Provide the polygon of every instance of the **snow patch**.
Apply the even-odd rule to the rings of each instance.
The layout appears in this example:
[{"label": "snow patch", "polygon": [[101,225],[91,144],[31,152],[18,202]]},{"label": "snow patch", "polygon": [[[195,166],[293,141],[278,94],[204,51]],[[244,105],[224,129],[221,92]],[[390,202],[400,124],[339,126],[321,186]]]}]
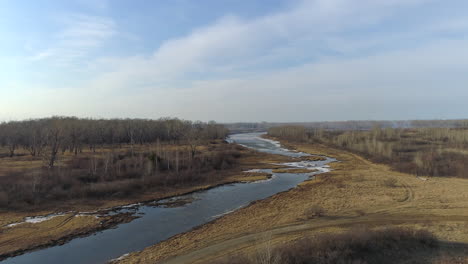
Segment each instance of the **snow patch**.
[{"label": "snow patch", "polygon": [[254,173],[261,172],[261,169],[249,169],[251,170],[242,171],[245,173]]},{"label": "snow patch", "polygon": [[24,220],[25,221],[13,223],[11,224],[9,224],[5,227],[13,227],[21,224],[30,223],[34,224],[39,223],[50,220],[53,218],[60,216],[63,216],[69,213],[70,212],[64,212],[66,213],[61,213],[51,214],[43,216],[25,217]]},{"label": "snow patch", "polygon": [[127,254],[124,254],[121,256],[115,259],[112,259],[108,262],[111,263],[123,260],[125,258],[128,256],[129,256],[130,253],[125,253]]}]

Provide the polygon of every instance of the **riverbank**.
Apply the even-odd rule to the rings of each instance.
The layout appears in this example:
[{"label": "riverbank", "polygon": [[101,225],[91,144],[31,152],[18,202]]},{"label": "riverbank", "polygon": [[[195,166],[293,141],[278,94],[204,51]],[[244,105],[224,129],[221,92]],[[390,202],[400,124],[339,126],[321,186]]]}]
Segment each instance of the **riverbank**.
[{"label": "riverbank", "polygon": [[[247,149],[242,149],[238,165],[234,168],[221,171],[224,177],[217,177],[216,181],[187,187],[175,188],[167,188],[156,191],[142,193],[125,199],[113,199],[94,201],[88,200],[76,201],[72,203],[64,204],[54,210],[28,211],[4,212],[0,213],[0,259],[24,253],[31,250],[62,244],[76,237],[84,236],[134,220],[135,216],[130,214],[107,215],[98,218],[99,212],[111,208],[150,201],[158,200],[216,187],[221,185],[242,182],[248,182],[268,179],[270,175],[265,173],[243,172],[248,169],[277,168],[272,163],[291,161],[291,159],[281,156],[266,154],[259,154]],[[31,221],[27,223],[15,224],[21,222],[27,217],[40,215],[45,216],[59,213],[58,216],[45,218],[39,221]],[[79,212],[87,212],[86,215]]]},{"label": "riverbank", "polygon": [[[121,259],[118,263],[207,263],[228,255],[255,253],[266,239],[275,245],[286,243],[306,235],[313,236],[319,233],[337,233],[356,226],[364,225],[371,228],[380,228],[390,226],[407,227],[430,230],[440,240],[455,242],[464,247],[468,241],[468,180],[452,178],[432,178],[425,180],[407,174],[395,172],[385,165],[373,163],[355,154],[319,145],[301,144],[281,142],[288,146],[307,153],[328,156],[341,160],[330,165],[333,170],[329,173],[318,175],[312,180],[306,181],[297,187],[252,204],[191,231],[173,237],[139,252],[134,252]],[[312,208],[320,208],[323,212],[322,216],[310,218],[308,214]],[[434,257],[450,258],[443,249]],[[421,256],[414,256],[414,261],[421,261]]]}]

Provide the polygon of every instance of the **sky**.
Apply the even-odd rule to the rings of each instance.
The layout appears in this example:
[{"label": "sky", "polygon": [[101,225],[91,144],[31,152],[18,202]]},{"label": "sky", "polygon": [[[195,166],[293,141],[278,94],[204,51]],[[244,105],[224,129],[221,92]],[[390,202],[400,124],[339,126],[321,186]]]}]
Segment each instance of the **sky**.
[{"label": "sky", "polygon": [[99,118],[146,118],[175,117],[192,120],[227,122],[247,121],[294,122],[302,121],[440,119],[468,118],[468,0],[251,0],[247,1],[229,0],[36,0],[0,0],[0,121],[17,120],[58,115]]}]

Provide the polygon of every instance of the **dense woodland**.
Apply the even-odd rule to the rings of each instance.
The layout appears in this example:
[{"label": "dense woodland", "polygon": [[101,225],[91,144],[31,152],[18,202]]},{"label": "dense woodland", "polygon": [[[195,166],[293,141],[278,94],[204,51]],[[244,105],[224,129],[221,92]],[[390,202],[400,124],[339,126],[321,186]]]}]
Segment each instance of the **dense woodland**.
[{"label": "dense woodland", "polygon": [[38,206],[48,201],[88,198],[126,197],[150,189],[162,189],[209,181],[218,175],[217,171],[232,167],[240,155],[239,148],[224,141],[228,131],[221,125],[214,123],[193,122],[170,118],[155,120],[133,119],[82,119],[66,117],[49,118],[5,123],[0,124],[0,207],[21,208],[27,206]]},{"label": "dense woodland", "polygon": [[363,155],[374,161],[390,164],[396,170],[421,176],[443,176],[468,178],[468,126],[464,127],[460,124],[466,124],[466,121],[460,121],[458,128],[439,127],[387,128],[376,126],[369,130],[329,130],[313,128],[308,128],[301,126],[286,126],[270,128],[268,134],[272,136],[291,141],[315,143],[320,143],[347,150]]}]

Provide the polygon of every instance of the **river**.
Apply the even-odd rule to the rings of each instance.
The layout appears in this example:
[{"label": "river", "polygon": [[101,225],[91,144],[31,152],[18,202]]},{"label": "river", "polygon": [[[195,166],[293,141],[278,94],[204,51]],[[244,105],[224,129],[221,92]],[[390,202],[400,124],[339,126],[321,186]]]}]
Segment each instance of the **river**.
[{"label": "river", "polygon": [[[309,173],[274,173],[271,179],[257,182],[229,184],[210,189],[168,199],[157,202],[190,201],[176,207],[167,207],[149,203],[120,209],[120,212],[129,211],[141,217],[129,223],[85,237],[74,239],[64,245],[51,247],[35,251],[4,260],[1,264],[24,264],[28,263],[41,264],[68,263],[66,264],[102,263],[119,257],[129,252],[141,250],[147,247],[167,239],[177,234],[188,231],[195,227],[211,221],[223,215],[243,207],[254,201],[266,198],[275,194],[292,188],[315,174],[326,172],[329,168],[326,164],[336,160],[329,158],[323,161],[307,161],[287,163],[287,165],[298,168],[315,168]],[[233,134],[227,139],[230,143],[234,142],[258,151],[294,157],[308,156],[308,154],[289,150],[281,147],[278,142],[261,138],[262,133]],[[268,172],[272,170],[259,170]]]}]

